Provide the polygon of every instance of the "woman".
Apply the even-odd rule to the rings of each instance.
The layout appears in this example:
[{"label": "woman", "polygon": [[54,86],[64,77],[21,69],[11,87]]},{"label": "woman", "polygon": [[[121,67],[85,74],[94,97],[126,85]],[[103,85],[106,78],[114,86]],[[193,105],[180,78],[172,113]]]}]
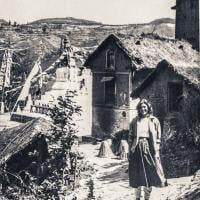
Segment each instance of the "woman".
[{"label": "woman", "polygon": [[[137,117],[132,121],[130,126],[129,143],[129,150],[130,148],[129,157],[129,178],[130,186],[138,189],[136,196],[136,199],[149,199],[151,188],[151,186],[163,186],[166,181],[164,177],[163,169],[160,160],[159,151],[160,147],[161,131],[160,124],[158,119],[152,115],[152,108],[148,101],[144,99],[142,99],[137,106],[138,113],[138,117]],[[144,194],[145,190],[145,198],[143,198]]]}]

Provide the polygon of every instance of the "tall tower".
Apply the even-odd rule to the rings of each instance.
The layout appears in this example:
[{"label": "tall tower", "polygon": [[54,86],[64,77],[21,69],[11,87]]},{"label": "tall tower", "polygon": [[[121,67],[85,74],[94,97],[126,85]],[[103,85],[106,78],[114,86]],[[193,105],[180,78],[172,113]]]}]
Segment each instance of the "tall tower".
[{"label": "tall tower", "polygon": [[176,39],[184,39],[191,43],[193,47],[194,48],[199,51],[200,51],[200,4],[199,0],[176,0],[176,6],[175,6],[171,9],[176,9],[176,31],[175,35]]}]

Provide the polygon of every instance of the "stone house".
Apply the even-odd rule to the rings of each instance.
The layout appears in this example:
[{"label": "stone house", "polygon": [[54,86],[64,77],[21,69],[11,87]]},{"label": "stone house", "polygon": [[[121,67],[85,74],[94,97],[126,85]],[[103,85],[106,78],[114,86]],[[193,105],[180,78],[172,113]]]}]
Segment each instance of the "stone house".
[{"label": "stone house", "polygon": [[92,75],[92,134],[95,136],[103,136],[113,134],[119,131],[129,128],[129,123],[137,113],[135,107],[137,101],[133,100],[130,96],[132,92],[142,81],[157,65],[161,61],[165,58],[168,62],[177,63],[185,63],[190,64],[195,62],[197,58],[197,52],[192,49],[190,44],[186,43],[187,42],[172,40],[163,38],[150,34],[144,34],[141,36],[125,35],[121,35],[116,36],[111,34],[102,42],[92,54],[90,54],[84,65],[91,69]]},{"label": "stone house", "polygon": [[200,122],[200,66],[196,63],[188,63],[188,65],[182,64],[182,65],[174,63],[172,64],[166,60],[162,60],[157,66],[144,80],[138,87],[133,90],[131,96],[134,98],[144,98],[149,99],[152,104],[153,109],[155,115],[159,118],[163,125],[164,125],[165,120],[170,120],[172,123],[178,120],[181,120],[182,125],[184,128],[187,124],[190,125],[193,123]]}]

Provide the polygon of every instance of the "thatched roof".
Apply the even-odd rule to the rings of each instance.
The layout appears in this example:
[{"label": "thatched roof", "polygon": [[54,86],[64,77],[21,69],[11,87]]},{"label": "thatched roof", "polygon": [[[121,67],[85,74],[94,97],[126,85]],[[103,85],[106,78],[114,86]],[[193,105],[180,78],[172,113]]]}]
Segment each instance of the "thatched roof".
[{"label": "thatched roof", "polygon": [[116,36],[112,34],[106,38],[88,58],[85,63],[85,66],[89,66],[90,60],[94,58],[103,47],[104,49],[108,42],[115,42],[127,55],[131,60],[134,68],[138,69],[145,68],[155,68],[158,63],[164,59],[171,63],[174,66],[190,66],[197,67],[200,63],[199,54],[197,51],[193,50],[191,45],[185,41],[181,41],[163,38],[156,35],[150,34],[144,34],[140,36],[126,35],[120,35]]},{"label": "thatched roof", "polygon": [[53,125],[48,121],[42,118],[38,118],[40,119],[35,119],[27,123],[13,128],[7,129],[4,130],[0,132],[0,165],[7,161],[10,157],[19,152],[29,145],[32,141],[40,135],[42,134],[44,135],[49,130],[50,130]]},{"label": "thatched roof", "polygon": [[191,66],[191,67],[172,65],[172,64],[165,60],[162,60],[157,66],[144,80],[137,88],[133,90],[131,96],[133,97],[137,97],[144,89],[148,87],[148,86],[161,72],[164,68],[167,68],[172,70],[177,74],[181,76],[186,83],[190,85],[195,89],[200,92],[200,65],[199,67],[195,67]]}]

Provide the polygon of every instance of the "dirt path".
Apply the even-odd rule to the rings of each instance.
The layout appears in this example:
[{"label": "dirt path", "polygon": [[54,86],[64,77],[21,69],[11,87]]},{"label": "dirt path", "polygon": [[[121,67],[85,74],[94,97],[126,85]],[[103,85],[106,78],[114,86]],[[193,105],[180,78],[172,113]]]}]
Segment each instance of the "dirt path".
[{"label": "dirt path", "polygon": [[[123,161],[118,159],[114,156],[111,158],[101,158],[97,157],[99,148],[99,145],[85,144],[80,144],[80,151],[85,154],[85,159],[94,167],[95,171],[91,173],[88,179],[81,180],[81,186],[76,191],[78,194],[78,200],[87,200],[91,199],[100,200],[131,200],[135,199],[134,189],[129,187],[128,176],[126,172],[128,165],[128,161]],[[190,181],[191,177],[182,177],[184,178],[168,179],[169,186],[162,188],[153,188],[151,196],[151,200],[176,200],[176,194],[181,191],[182,186],[188,184]]]}]

